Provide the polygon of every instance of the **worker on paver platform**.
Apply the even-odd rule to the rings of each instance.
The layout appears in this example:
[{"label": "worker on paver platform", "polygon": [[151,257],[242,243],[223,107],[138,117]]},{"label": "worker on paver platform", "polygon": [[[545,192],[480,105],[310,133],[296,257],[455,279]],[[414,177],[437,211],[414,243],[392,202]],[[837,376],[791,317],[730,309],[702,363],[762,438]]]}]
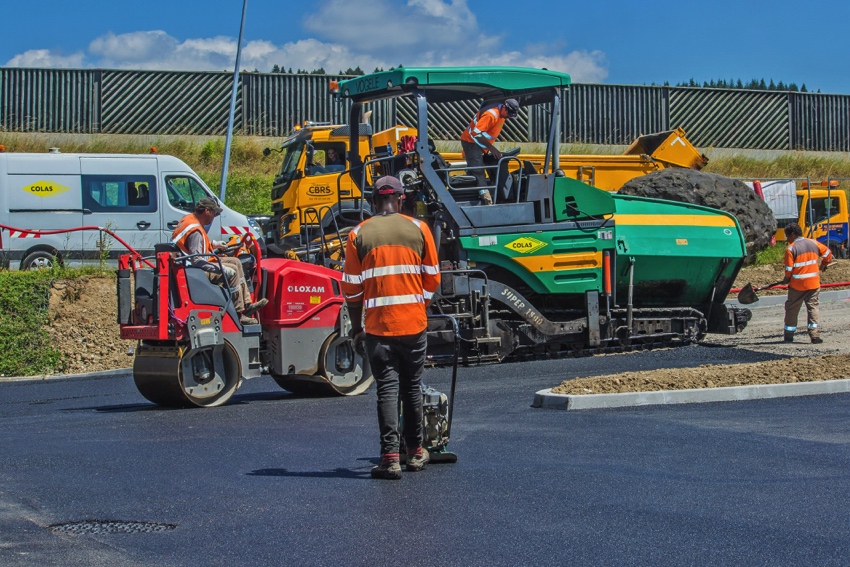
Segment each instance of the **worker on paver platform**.
[{"label": "worker on paver platform", "polygon": [[[461,136],[461,145],[468,167],[476,169],[470,169],[468,173],[476,177],[478,188],[487,185],[484,169],[479,169],[484,166],[484,153],[487,152],[498,161],[502,156],[501,152],[492,145],[500,133],[506,118],[514,118],[519,114],[520,105],[515,99],[509,98],[502,103],[491,105],[486,105],[479,109],[468,127]],[[492,204],[492,197],[487,189],[480,189],[479,195],[484,204]]]},{"label": "worker on paver platform", "polygon": [[802,237],[802,229],[796,222],[785,227],[787,246],[784,259],[785,271],[784,283],[788,283],[788,297],[785,303],[784,342],[793,342],[794,336],[797,327],[798,315],[803,302],[807,309],[808,333],[812,343],[819,344],[823,342],[819,335],[818,321],[819,311],[820,270],[826,271],[833,255],[828,247],[816,241]]},{"label": "worker on paver platform", "polygon": [[[172,234],[172,241],[185,255],[212,253],[216,248],[223,249],[224,245],[210,241],[205,228],[213,222],[214,218],[220,215],[222,208],[212,197],[203,197],[198,202],[194,212],[183,217]],[[242,325],[258,324],[257,319],[250,317],[269,302],[264,297],[257,302],[245,304],[251,299],[250,292],[247,286],[241,261],[237,258],[222,256],[220,260],[229,288],[233,290],[233,303]],[[206,271],[211,281],[218,285],[224,284],[218,262],[211,257],[206,258],[199,256],[191,260],[192,265]]]},{"label": "worker on paver platform", "polygon": [[423,445],[423,426],[421,380],[426,354],[427,306],[440,284],[439,260],[430,228],[421,221],[399,214],[404,194],[402,183],[393,176],[383,176],[376,182],[372,197],[374,215],[353,229],[347,239],[342,289],[347,303],[352,325],[351,335],[358,350],[364,347],[377,385],[377,405],[380,436],[381,464],[372,469],[371,477],[381,479],[400,479],[399,396],[402,402],[404,442],[407,455],[406,471],[421,471],[431,458]]}]

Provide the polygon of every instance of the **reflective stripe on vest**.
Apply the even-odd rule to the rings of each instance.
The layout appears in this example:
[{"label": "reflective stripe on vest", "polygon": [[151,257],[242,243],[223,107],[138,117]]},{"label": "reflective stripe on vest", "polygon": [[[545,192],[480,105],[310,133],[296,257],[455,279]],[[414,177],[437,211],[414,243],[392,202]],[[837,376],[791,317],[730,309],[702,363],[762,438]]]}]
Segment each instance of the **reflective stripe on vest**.
[{"label": "reflective stripe on vest", "polygon": [[[492,142],[497,138],[501,131],[504,121],[500,114],[501,104],[482,112],[478,112],[475,116],[462,137],[466,141],[475,143],[482,148],[487,147],[479,141],[477,137],[483,137]],[[486,130],[482,130],[478,128],[478,124],[486,114],[489,114],[495,122]]]}]

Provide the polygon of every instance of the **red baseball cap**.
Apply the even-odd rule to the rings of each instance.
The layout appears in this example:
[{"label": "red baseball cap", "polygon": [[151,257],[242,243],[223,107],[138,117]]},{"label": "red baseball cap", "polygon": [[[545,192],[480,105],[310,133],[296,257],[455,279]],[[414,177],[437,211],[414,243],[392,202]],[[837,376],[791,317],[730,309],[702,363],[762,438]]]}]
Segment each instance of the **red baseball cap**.
[{"label": "red baseball cap", "polygon": [[375,184],[375,189],[378,194],[404,194],[404,189],[399,179],[393,176],[384,176],[379,178]]}]

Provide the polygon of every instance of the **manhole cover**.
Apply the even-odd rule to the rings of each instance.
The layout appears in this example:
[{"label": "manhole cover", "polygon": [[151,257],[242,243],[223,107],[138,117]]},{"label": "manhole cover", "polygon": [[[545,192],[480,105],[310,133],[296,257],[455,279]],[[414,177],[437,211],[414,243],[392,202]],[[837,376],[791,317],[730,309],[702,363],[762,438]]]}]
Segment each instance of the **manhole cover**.
[{"label": "manhole cover", "polygon": [[55,534],[71,534],[75,535],[90,534],[129,533],[148,533],[169,531],[175,529],[176,525],[163,523],[128,521],[119,521],[85,520],[84,521],[72,522],[51,525],[47,527]]}]

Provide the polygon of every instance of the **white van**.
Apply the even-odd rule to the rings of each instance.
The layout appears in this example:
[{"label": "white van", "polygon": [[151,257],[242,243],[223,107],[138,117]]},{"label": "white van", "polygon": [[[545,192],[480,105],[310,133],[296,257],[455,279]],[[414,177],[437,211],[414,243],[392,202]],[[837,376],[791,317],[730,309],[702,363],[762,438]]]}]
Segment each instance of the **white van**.
[{"label": "white van", "polygon": [[[117,241],[106,235],[104,244],[99,244],[99,231],[81,231],[50,235],[25,232],[29,230],[53,230],[92,226],[107,228],[144,256],[153,255],[155,244],[170,241],[172,232],[182,217],[193,211],[196,201],[205,196],[217,198],[190,167],[176,157],[154,154],[131,155],[121,154],[65,154],[52,150],[45,154],[0,153],[0,226],[2,265],[12,269],[27,269],[47,266],[57,261],[66,266],[97,265],[105,259],[115,260],[127,250]],[[211,239],[226,240],[233,234],[251,233],[261,242],[261,229],[257,223],[223,205],[223,211],[208,230]]]}]

